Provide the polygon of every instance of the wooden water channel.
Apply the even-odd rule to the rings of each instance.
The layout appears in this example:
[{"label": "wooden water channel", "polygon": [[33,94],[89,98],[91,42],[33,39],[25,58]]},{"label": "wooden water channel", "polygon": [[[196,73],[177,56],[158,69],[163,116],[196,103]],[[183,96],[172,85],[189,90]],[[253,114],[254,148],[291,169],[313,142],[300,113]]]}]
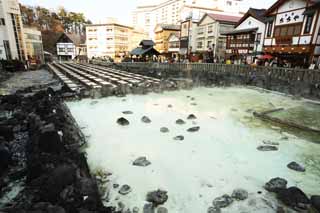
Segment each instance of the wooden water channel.
[{"label": "wooden water channel", "polygon": [[160,89],[161,83],[159,79],[132,73],[111,68],[105,67],[89,64],[67,63],[55,63],[47,65],[49,68],[71,92],[78,92],[83,94],[86,96],[91,96],[95,97],[99,96],[122,95],[129,93],[144,93]]}]

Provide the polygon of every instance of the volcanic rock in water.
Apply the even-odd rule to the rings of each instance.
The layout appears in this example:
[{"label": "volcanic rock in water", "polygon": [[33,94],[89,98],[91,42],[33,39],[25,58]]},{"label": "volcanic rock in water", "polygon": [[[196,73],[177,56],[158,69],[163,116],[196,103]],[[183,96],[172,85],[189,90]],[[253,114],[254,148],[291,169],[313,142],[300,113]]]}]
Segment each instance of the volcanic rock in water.
[{"label": "volcanic rock in water", "polygon": [[46,212],[49,213],[65,213],[66,212],[65,209],[59,206],[49,206]]},{"label": "volcanic rock in water", "polygon": [[169,131],[170,130],[166,127],[162,127],[161,129],[160,127],[160,132],[164,133],[168,133]]},{"label": "volcanic rock in water", "polygon": [[311,201],[312,207],[316,209],[316,210],[320,212],[320,196],[318,195],[313,195],[315,196],[311,196]]},{"label": "volcanic rock in water", "polygon": [[132,211],[132,213],[139,213],[139,208],[138,207],[134,207]]},{"label": "volcanic rock in water", "polygon": [[240,189],[235,189],[232,194],[231,197],[235,199],[236,200],[244,200],[248,198],[248,192],[246,190],[242,189],[238,188]]},{"label": "volcanic rock in water", "polygon": [[310,201],[306,194],[300,189],[296,187],[291,187],[287,189],[280,189],[277,193],[277,198],[285,204],[293,208],[307,209],[308,208],[308,204],[310,204]]},{"label": "volcanic rock in water", "polygon": [[281,145],[277,142],[274,142],[266,140],[265,141],[264,139],[263,144],[272,146],[276,146]]},{"label": "volcanic rock in water", "polygon": [[170,103],[168,106],[168,108],[172,108],[173,107]]},{"label": "volcanic rock in water", "polygon": [[213,201],[213,206],[216,207],[220,208],[224,208],[228,206],[232,203],[233,203],[233,200],[231,196],[230,198],[230,196],[226,194],[220,197],[215,198]]},{"label": "volcanic rock in water", "polygon": [[192,96],[190,100],[193,101],[196,99],[193,97]]},{"label": "volcanic rock in water", "polygon": [[122,113],[126,115],[129,115],[134,113],[131,111],[123,111]]},{"label": "volcanic rock in water", "polygon": [[290,169],[300,172],[305,172],[306,171],[304,167],[299,164],[295,162],[292,162],[290,163],[286,166]]},{"label": "volcanic rock in water", "polygon": [[89,104],[91,105],[95,105],[99,102],[97,101],[93,101]]},{"label": "volcanic rock in water", "polygon": [[151,123],[151,119],[146,116],[143,116],[141,119],[142,122],[147,123]]},{"label": "volcanic rock in water", "polygon": [[278,147],[274,146],[266,145],[261,146],[257,147],[257,150],[262,151],[278,151]]},{"label": "volcanic rock in water", "polygon": [[157,190],[158,191],[154,191],[147,193],[146,199],[147,201],[152,203],[155,206],[161,205],[165,203],[168,199],[167,191]]},{"label": "volcanic rock in water", "polygon": [[118,124],[122,126],[126,126],[130,124],[130,122],[126,119],[122,117],[118,119],[117,122]]},{"label": "volcanic rock in water", "polygon": [[184,136],[180,135],[173,138],[175,139],[173,140],[182,141],[184,140]]},{"label": "volcanic rock in water", "polygon": [[189,105],[195,106],[198,104],[196,103],[192,103]]},{"label": "volcanic rock in water", "polygon": [[131,192],[132,190],[130,186],[128,185],[125,185],[121,186],[121,187],[119,191],[119,194],[124,195],[125,195]]},{"label": "volcanic rock in water", "polygon": [[266,183],[264,187],[267,191],[272,192],[277,192],[282,189],[286,189],[287,185],[287,180],[286,180],[282,178],[276,177],[278,178],[274,178],[270,180],[270,181]]},{"label": "volcanic rock in water", "polygon": [[207,213],[221,213],[221,209],[219,207],[213,206],[214,207],[209,207],[207,211]]},{"label": "volcanic rock in water", "polygon": [[198,118],[194,115],[194,114],[190,114],[187,118],[189,120],[193,120]]},{"label": "volcanic rock in water", "polygon": [[140,157],[136,159],[133,163],[134,166],[138,166],[145,167],[151,164],[151,162],[146,159],[148,158],[144,157]]},{"label": "volcanic rock in water", "polygon": [[119,187],[121,185],[117,184],[113,184],[113,188],[115,189]]},{"label": "volcanic rock in water", "polygon": [[198,127],[193,127],[186,130],[189,132],[196,132],[200,130],[200,129],[199,125]]},{"label": "volcanic rock in water", "polygon": [[181,125],[185,124],[185,121],[181,119],[177,119],[179,120],[176,120],[176,124]]},{"label": "volcanic rock in water", "polygon": [[157,213],[168,213],[168,212],[167,208],[163,207],[159,207],[157,210]]},{"label": "volcanic rock in water", "polygon": [[143,213],[155,213],[155,211],[154,206],[150,203],[148,203],[144,205],[143,209]]}]

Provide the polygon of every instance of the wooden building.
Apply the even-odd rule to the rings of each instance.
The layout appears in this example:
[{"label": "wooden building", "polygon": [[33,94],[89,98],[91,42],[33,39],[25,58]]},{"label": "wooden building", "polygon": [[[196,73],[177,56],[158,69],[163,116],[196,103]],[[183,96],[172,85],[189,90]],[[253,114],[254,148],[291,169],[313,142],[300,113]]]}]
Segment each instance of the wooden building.
[{"label": "wooden building", "polygon": [[176,34],[179,33],[180,33],[180,25],[170,25],[160,24],[156,26],[155,31],[155,42],[157,51],[158,51],[164,56],[170,57],[171,55],[169,52],[169,38],[172,33]]},{"label": "wooden building", "polygon": [[267,11],[264,9],[258,9],[250,8],[247,13],[243,16],[237,24],[236,23],[235,29],[225,34],[227,36],[226,51],[226,58],[236,60],[244,60],[248,63],[253,62],[253,58],[262,53],[263,49],[263,42],[265,30],[265,18],[264,13]]},{"label": "wooden building", "polygon": [[293,66],[302,66],[307,67],[312,61],[316,59],[318,60],[320,55],[320,47],[319,28],[320,24],[319,17],[319,3],[313,0],[279,0],[271,6],[266,12],[266,25],[264,43],[264,51],[277,57],[280,61],[284,61]]}]

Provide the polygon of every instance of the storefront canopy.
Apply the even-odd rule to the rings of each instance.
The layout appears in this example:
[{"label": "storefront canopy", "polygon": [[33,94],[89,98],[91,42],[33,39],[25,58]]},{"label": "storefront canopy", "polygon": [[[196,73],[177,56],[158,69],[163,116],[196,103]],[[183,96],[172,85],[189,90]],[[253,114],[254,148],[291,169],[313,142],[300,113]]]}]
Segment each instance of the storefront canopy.
[{"label": "storefront canopy", "polygon": [[151,56],[156,55],[160,55],[160,53],[152,47],[146,48],[138,47],[134,49],[129,53],[132,55],[144,56],[147,55]]}]

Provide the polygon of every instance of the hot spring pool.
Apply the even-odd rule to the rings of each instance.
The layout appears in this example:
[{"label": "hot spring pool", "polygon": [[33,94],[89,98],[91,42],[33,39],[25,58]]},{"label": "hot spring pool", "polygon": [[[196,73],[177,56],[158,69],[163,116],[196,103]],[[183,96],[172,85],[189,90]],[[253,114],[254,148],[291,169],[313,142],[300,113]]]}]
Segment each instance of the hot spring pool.
[{"label": "hot spring pool", "polygon": [[[213,199],[224,194],[231,194],[233,189],[241,187],[249,191],[249,197],[246,201],[236,202],[222,212],[274,212],[276,201],[273,195],[263,190],[263,185],[272,178],[281,177],[288,180],[288,186],[297,186],[304,190],[308,195],[320,194],[320,145],[314,141],[263,122],[252,116],[252,110],[260,111],[282,107],[286,109],[305,105],[305,100],[296,100],[277,94],[264,92],[247,88],[198,88],[188,91],[166,92],[162,94],[130,95],[124,98],[111,97],[103,99],[91,100],[87,99],[79,102],[71,102],[67,104],[82,130],[88,138],[88,146],[87,151],[89,165],[93,171],[102,169],[113,174],[109,176],[108,189],[110,204],[116,206],[119,201],[123,202],[127,208],[139,207],[140,213],[144,205],[147,192],[159,189],[168,191],[169,200],[163,205],[171,212],[194,213],[207,212],[208,207],[212,205]],[[279,151],[271,152],[261,152],[256,149],[265,141],[280,142]],[[120,185],[127,184],[132,187],[132,192],[124,196],[119,194],[118,190],[111,186],[116,183]],[[152,163],[147,167],[137,167],[132,165],[133,160],[143,155]],[[300,173],[288,169],[287,164],[293,161],[300,163],[306,167],[306,172]],[[130,125],[125,127],[116,124],[118,117],[125,117],[130,121]],[[200,132],[190,133],[185,130],[194,126],[200,126]],[[149,125],[140,121],[143,116],[148,116],[152,121]],[[172,139],[177,135],[181,135],[185,137],[184,141],[176,141]],[[193,121],[186,119],[189,114],[197,115],[197,119]],[[165,133],[159,132],[161,127],[168,127],[171,132]],[[178,125],[174,122],[179,119],[186,121],[186,125]],[[124,115],[122,111],[133,111],[132,115]]]}]

